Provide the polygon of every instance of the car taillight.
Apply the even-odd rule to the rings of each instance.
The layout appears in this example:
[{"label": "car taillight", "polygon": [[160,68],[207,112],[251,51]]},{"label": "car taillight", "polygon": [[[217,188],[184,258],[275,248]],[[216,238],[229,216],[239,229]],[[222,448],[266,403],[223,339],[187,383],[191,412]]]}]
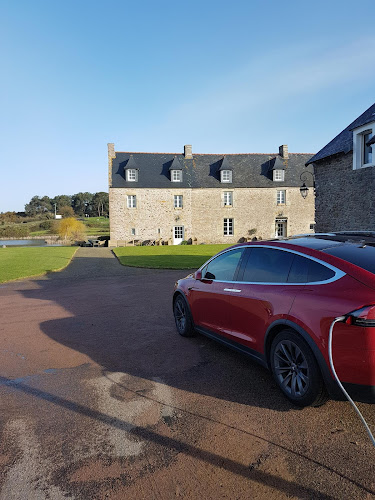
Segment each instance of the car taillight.
[{"label": "car taillight", "polygon": [[371,306],[366,306],[362,308],[352,312],[346,315],[345,323],[351,325],[363,327],[375,327],[375,305],[369,305]]}]

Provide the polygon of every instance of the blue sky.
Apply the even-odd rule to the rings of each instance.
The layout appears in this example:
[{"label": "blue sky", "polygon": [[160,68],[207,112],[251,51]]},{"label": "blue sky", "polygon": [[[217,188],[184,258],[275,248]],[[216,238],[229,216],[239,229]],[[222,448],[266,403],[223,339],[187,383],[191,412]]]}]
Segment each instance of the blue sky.
[{"label": "blue sky", "polygon": [[363,0],[357,8],[351,0],[306,2],[266,0],[230,1],[106,1],[65,0],[61,2],[34,0],[2,0],[0,8],[1,99],[0,126],[0,211],[21,211],[33,195],[73,194],[80,191],[107,191],[107,142],[114,142],[116,151],[183,152],[183,144],[193,144],[193,153],[277,152],[280,144],[288,144],[291,152],[316,152],[375,101],[375,36],[371,27],[374,19],[373,2]]}]

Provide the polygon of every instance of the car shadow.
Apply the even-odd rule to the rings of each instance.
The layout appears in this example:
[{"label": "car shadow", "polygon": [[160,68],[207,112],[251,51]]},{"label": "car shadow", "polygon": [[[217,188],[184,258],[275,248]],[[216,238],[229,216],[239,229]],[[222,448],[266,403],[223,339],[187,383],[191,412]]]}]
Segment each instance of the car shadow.
[{"label": "car shadow", "polygon": [[40,328],[50,339],[86,355],[106,372],[121,372],[149,380],[161,379],[170,386],[182,390],[247,405],[263,407],[283,412],[298,409],[286,400],[275,384],[270,373],[264,368],[240,353],[231,350],[199,334],[190,338],[183,338],[177,334],[172,311],[172,295],[175,281],[192,271],[155,270],[123,267],[114,258],[109,269],[102,269],[103,263],[100,258],[81,258],[77,267],[77,258],[65,271],[50,274],[42,279],[32,280],[38,286],[20,291],[28,298],[55,302],[67,312],[67,317],[52,319],[41,323]]}]

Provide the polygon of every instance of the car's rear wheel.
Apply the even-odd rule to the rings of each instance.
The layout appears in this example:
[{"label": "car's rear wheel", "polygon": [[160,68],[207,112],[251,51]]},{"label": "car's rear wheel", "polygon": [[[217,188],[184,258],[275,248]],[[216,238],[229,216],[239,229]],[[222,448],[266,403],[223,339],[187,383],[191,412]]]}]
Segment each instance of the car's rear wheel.
[{"label": "car's rear wheel", "polygon": [[270,359],[272,373],[276,382],[286,397],[294,404],[302,407],[307,406],[321,406],[327,399],[327,394],[319,367],[313,353],[307,343],[293,330],[287,329],[278,333],[273,341],[271,346]]},{"label": "car's rear wheel", "polygon": [[189,308],[184,297],[178,294],[174,301],[173,309],[176,326],[178,333],[182,336],[188,337],[193,336],[195,332]]}]

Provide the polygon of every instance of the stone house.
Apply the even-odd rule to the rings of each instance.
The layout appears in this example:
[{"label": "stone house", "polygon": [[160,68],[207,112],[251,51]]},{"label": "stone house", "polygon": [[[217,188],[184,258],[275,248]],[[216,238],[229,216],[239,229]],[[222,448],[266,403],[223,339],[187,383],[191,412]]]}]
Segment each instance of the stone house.
[{"label": "stone house", "polygon": [[315,174],[316,200],[316,232],[340,231],[375,230],[375,138],[375,103],[363,113],[306,163],[307,167],[313,165]]},{"label": "stone house", "polygon": [[[314,192],[304,199],[300,194],[301,177],[306,169],[305,164],[312,154],[289,153],[286,145],[279,147],[279,154],[193,154],[191,145],[184,146],[184,154],[161,153],[115,152],[114,144],[110,143],[108,149],[110,220],[110,246],[130,245],[134,240],[143,241],[148,240],[173,244],[177,244],[184,240],[192,239],[193,243],[235,243],[241,238],[250,238],[266,239],[300,233],[314,232]],[[313,174],[306,182],[312,187]]]}]

